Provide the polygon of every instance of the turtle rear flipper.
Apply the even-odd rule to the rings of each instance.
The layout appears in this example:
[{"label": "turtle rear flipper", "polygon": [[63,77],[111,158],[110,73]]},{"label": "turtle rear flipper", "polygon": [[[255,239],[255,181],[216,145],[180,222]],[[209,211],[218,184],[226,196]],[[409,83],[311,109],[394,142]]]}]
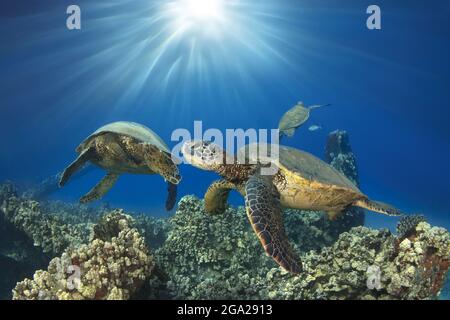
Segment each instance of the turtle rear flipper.
[{"label": "turtle rear flipper", "polygon": [[80,198],[80,203],[85,203],[100,199],[101,198],[110,190],[115,183],[119,177],[119,174],[109,172],[93,189],[92,189],[85,195],[84,196]]},{"label": "turtle rear flipper", "polygon": [[234,184],[225,180],[226,179],[221,179],[213,182],[209,187],[204,197],[205,205],[205,211],[210,214],[220,214],[224,212],[227,206],[227,202],[230,191],[236,188]]},{"label": "turtle rear flipper", "polygon": [[390,216],[403,216],[404,214],[402,211],[388,204],[382,202],[376,201],[371,200],[366,198],[367,199],[361,199],[356,201],[353,205],[359,207],[372,211]]},{"label": "turtle rear flipper", "polygon": [[174,184],[170,182],[167,182],[168,188],[168,194],[165,205],[166,210],[168,211],[172,210],[175,205],[177,197],[177,185]]},{"label": "turtle rear flipper", "polygon": [[94,150],[93,146],[82,151],[79,155],[76,160],[71,163],[64,171],[61,176],[59,183],[59,187],[63,187],[74,173],[84,167],[87,161],[88,161],[93,157],[95,153],[95,148]]},{"label": "turtle rear flipper", "polygon": [[302,270],[302,264],[299,257],[292,247],[287,238],[283,223],[282,214],[282,210],[278,191],[272,182],[272,178],[268,176],[262,176],[256,172],[247,182],[245,186],[245,201],[247,214],[253,229],[263,246],[266,253],[270,256],[283,268],[292,273],[300,273]]},{"label": "turtle rear flipper", "polygon": [[332,104],[324,104],[322,105],[312,105],[307,108],[310,110],[317,109],[317,108],[329,106]]}]

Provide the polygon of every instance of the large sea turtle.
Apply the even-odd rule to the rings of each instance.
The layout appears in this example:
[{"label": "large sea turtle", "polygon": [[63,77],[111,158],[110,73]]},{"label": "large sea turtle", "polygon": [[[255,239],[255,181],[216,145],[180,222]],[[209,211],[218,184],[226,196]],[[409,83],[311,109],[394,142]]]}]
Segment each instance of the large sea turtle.
[{"label": "large sea turtle", "polygon": [[63,186],[74,173],[81,168],[89,161],[107,171],[107,175],[91,190],[81,198],[79,202],[84,203],[99,199],[109,191],[122,173],[147,174],[159,174],[167,181],[169,194],[166,203],[166,210],[172,210],[176,200],[177,185],[181,179],[177,166],[173,161],[168,147],[157,134],[150,129],[140,124],[131,122],[114,122],[101,127],[83,141],[75,150],[79,155],[77,159],[67,167],[61,176],[59,185]]},{"label": "large sea turtle", "polygon": [[[290,272],[297,273],[302,270],[302,265],[298,256],[292,248],[287,238],[283,224],[282,207],[310,210],[321,210],[326,211],[331,219],[335,218],[348,207],[354,206],[389,215],[401,215],[400,211],[389,205],[371,200],[365,195],[347,178],[328,164],[309,153],[285,146],[279,146],[279,158],[272,156],[265,158],[258,156],[258,149],[262,144],[247,145],[234,156],[229,156],[218,146],[212,143],[201,141],[191,141],[185,143],[182,148],[182,153],[186,161],[196,167],[207,170],[216,172],[224,178],[212,183],[205,194],[205,210],[209,213],[220,213],[226,208],[227,200],[230,191],[234,189],[241,193],[245,198],[246,212],[254,231],[262,244],[266,253],[270,256],[282,267]],[[271,175],[264,175],[263,169],[272,164],[275,169]]]},{"label": "large sea turtle", "polygon": [[280,133],[280,138],[284,136],[292,137],[294,134],[296,129],[308,120],[310,115],[311,110],[321,107],[330,105],[329,104],[323,105],[314,105],[307,107],[304,106],[303,102],[298,102],[295,106],[288,110],[282,117],[279,122],[278,128]]}]

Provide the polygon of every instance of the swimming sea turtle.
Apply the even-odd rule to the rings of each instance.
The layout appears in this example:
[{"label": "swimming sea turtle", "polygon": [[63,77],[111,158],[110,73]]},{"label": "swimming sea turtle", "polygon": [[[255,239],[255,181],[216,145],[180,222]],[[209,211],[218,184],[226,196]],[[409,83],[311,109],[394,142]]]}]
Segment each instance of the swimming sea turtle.
[{"label": "swimming sea turtle", "polygon": [[[371,200],[365,195],[346,177],[328,164],[309,153],[285,146],[279,146],[279,158],[273,156],[269,158],[258,157],[258,149],[262,144],[247,145],[234,157],[229,156],[218,146],[209,142],[199,141],[190,141],[183,145],[182,152],[186,161],[196,167],[207,170],[216,172],[224,178],[212,183],[205,194],[205,210],[209,213],[213,214],[222,212],[226,207],[229,192],[234,189],[241,193],[245,198],[246,212],[254,231],[262,244],[267,254],[273,258],[279,265],[290,272],[297,273],[302,270],[302,265],[298,256],[292,248],[287,238],[283,224],[282,207],[310,210],[321,210],[326,211],[331,219],[335,218],[348,207],[357,206],[381,213],[394,216],[401,215],[400,211],[386,204]],[[275,169],[271,175],[264,175],[263,169],[272,164]]]},{"label": "swimming sea turtle", "polygon": [[177,166],[172,160],[170,151],[167,146],[157,134],[150,129],[140,124],[131,122],[114,122],[100,128],[88,137],[77,147],[76,151],[79,155],[77,159],[65,169],[58,185],[63,186],[73,174],[84,166],[87,161],[91,162],[107,171],[107,175],[91,190],[81,198],[79,202],[84,203],[99,199],[107,193],[122,173],[149,174],[159,174],[167,181],[169,194],[166,203],[166,210],[172,210],[176,200],[177,185],[181,179]]},{"label": "swimming sea turtle", "polygon": [[284,114],[279,122],[278,128],[280,133],[280,138],[284,136],[292,137],[294,134],[296,129],[308,120],[311,110],[324,106],[328,106],[330,104],[322,105],[315,105],[307,107],[304,106],[303,102],[298,102],[296,106],[293,107]]}]

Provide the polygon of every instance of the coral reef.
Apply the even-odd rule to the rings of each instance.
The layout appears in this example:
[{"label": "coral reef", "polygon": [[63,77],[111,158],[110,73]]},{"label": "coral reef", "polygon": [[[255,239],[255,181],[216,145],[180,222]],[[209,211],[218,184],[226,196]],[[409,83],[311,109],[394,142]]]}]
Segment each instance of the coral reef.
[{"label": "coral reef", "polygon": [[40,203],[36,201],[20,198],[16,196],[12,196],[4,199],[0,205],[0,213],[3,217],[17,228],[25,233],[34,242],[34,246],[41,247],[43,252],[51,256],[56,256],[60,254],[69,246],[77,246],[85,242],[88,237],[92,223],[88,222],[82,222],[75,224],[66,223],[62,214],[51,214],[42,210]]},{"label": "coral reef", "polygon": [[4,254],[0,254],[0,268],[1,272],[0,281],[0,299],[11,299],[11,289],[15,286],[16,282],[26,277],[30,274],[33,274],[34,271],[39,268],[46,265],[38,260],[17,260]]},{"label": "coral reef", "polygon": [[11,288],[13,288],[16,282],[34,273],[35,270],[44,267],[48,264],[49,259],[39,248],[34,246],[32,241],[27,236],[21,232],[18,232],[0,213],[0,299],[7,299],[11,297]]},{"label": "coral reef", "polygon": [[[445,229],[436,227],[432,228],[429,224],[422,222],[416,228],[414,237],[407,238],[400,242],[388,230],[373,230],[363,227],[357,227],[348,232],[341,235],[339,239],[332,247],[323,249],[320,254],[311,252],[306,255],[304,261],[305,272],[297,276],[292,276],[274,268],[268,273],[267,278],[269,291],[268,296],[275,299],[424,299],[436,297],[442,285],[449,267],[450,249],[450,235]],[[370,270],[378,270],[376,273]]]},{"label": "coral reef", "polygon": [[171,228],[164,246],[155,252],[156,263],[168,278],[167,288],[171,296],[175,298],[200,299],[209,298],[216,299],[253,298],[259,295],[253,281],[258,274],[262,276],[273,263],[264,253],[261,246],[251,230],[244,210],[227,209],[223,215],[209,215],[205,213],[202,201],[192,196],[186,196],[180,200],[177,212],[169,221]]},{"label": "coral reef", "polygon": [[[0,263],[0,284],[0,299],[6,299],[11,297],[11,290],[17,282],[27,277],[32,276],[35,270],[46,268],[53,257],[60,256],[66,248],[88,243],[94,226],[105,212],[110,211],[109,205],[103,204],[99,207],[92,208],[85,205],[67,203],[60,201],[35,201],[19,196],[17,189],[11,182],[0,185],[0,260],[5,263]],[[167,236],[167,228],[168,224],[166,220],[142,215],[134,216],[134,225],[145,238],[148,248],[156,249],[163,244]],[[15,272],[10,272],[10,268],[13,264]]]},{"label": "coral reef", "polygon": [[134,221],[131,217],[118,210],[104,216],[98,224],[93,228],[93,239],[89,244],[67,249],[60,258],[56,258],[51,261],[47,271],[39,270],[35,273],[33,279],[27,279],[17,284],[13,291],[13,299],[56,299],[60,300],[99,299],[129,299],[136,290],[142,285],[153,269],[153,259],[149,254],[144,239],[132,225]]},{"label": "coral reef", "polygon": [[398,238],[402,239],[406,238],[410,236],[414,233],[417,226],[420,222],[425,222],[426,220],[424,216],[422,215],[408,215],[403,217],[402,217],[398,223],[396,229]]},{"label": "coral reef", "polygon": [[165,242],[168,236],[170,229],[170,225],[167,219],[163,218],[158,218],[142,214],[133,216],[135,221],[134,225],[145,238],[148,247],[153,251],[161,247]]},{"label": "coral reef", "polygon": [[5,200],[11,197],[17,197],[17,190],[16,186],[12,183],[8,181],[0,185],[0,203],[1,203]]},{"label": "coral reef", "polygon": [[[107,208],[94,209],[57,202],[36,202],[18,197],[11,185],[4,185],[0,187],[1,215],[8,229],[17,225],[17,237],[28,238],[31,247],[35,250],[47,248],[52,255],[66,246],[48,266],[47,271],[38,270],[32,279],[26,279],[18,283],[13,291],[15,299],[155,299],[168,298],[191,299],[434,299],[444,285],[449,266],[450,238],[447,230],[431,226],[425,222],[410,218],[406,232],[396,236],[385,230],[375,230],[359,226],[341,234],[338,233],[342,225],[328,219],[320,212],[285,210],[285,225],[289,238],[302,257],[305,272],[297,275],[286,273],[267,257],[249,224],[244,208],[228,207],[225,213],[220,215],[209,215],[203,210],[204,202],[193,196],[182,197],[175,215],[168,220],[140,215],[131,216],[120,210],[106,213]],[[5,248],[0,254],[0,268],[19,267],[20,259],[11,256]],[[37,234],[47,238],[44,246],[33,247]],[[0,283],[12,289],[11,282],[5,278]],[[399,230],[403,228],[406,220],[400,220]],[[30,274],[29,267],[19,275]],[[153,257],[149,255],[147,248],[152,248]],[[89,226],[80,224],[83,219]],[[82,226],[83,232],[76,232]]]},{"label": "coral reef", "polygon": [[[24,233],[20,231],[12,225],[0,211],[0,299],[7,299],[11,298],[11,290],[14,286],[16,282],[32,274],[35,270],[47,266],[49,259],[39,248],[34,246],[34,242]],[[17,196],[17,191],[14,185],[9,183],[0,186],[0,206],[4,199]]]},{"label": "coral reef", "polygon": [[[190,299],[261,299],[423,299],[435,297],[442,286],[448,269],[450,237],[445,229],[432,227],[426,223],[418,224],[412,236],[403,242],[386,230],[374,230],[364,227],[356,227],[340,235],[336,243],[320,250],[320,246],[332,241],[322,229],[322,221],[315,215],[307,225],[295,212],[286,214],[286,229],[297,250],[303,253],[304,273],[294,276],[277,267],[264,253],[249,226],[243,209],[228,208],[224,215],[210,216],[203,211],[203,201],[191,196],[183,197],[174,217],[170,219],[171,228],[166,242],[155,254],[156,264],[166,274],[168,297]],[[306,253],[308,247],[316,249]]]}]

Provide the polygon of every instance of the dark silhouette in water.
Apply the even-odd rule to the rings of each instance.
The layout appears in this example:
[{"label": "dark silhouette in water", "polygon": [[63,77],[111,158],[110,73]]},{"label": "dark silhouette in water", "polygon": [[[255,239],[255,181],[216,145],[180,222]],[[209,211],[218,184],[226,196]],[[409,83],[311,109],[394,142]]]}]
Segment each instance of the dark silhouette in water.
[{"label": "dark silhouette in water", "polygon": [[177,185],[168,182],[167,186],[168,190],[168,198],[167,196],[165,207],[167,211],[169,211],[173,209],[176,203],[177,197]]},{"label": "dark silhouette in water", "polygon": [[[23,195],[26,198],[37,200],[45,200],[51,195],[59,189],[59,182],[61,178],[63,172],[61,171],[56,174],[49,177],[43,180],[39,183],[25,191]],[[95,167],[88,163],[85,165],[73,175],[71,181],[76,180],[84,176],[93,170]]]},{"label": "dark silhouette in water", "polygon": [[[342,130],[336,130],[328,134],[325,150],[325,161],[342,173],[354,183],[358,188],[360,183],[357,163],[356,158],[352,150],[348,133]],[[364,225],[365,218],[363,209],[356,207],[351,207],[346,209],[344,214],[339,219],[339,226],[336,226],[336,236],[341,233],[349,230],[353,227]]]}]

